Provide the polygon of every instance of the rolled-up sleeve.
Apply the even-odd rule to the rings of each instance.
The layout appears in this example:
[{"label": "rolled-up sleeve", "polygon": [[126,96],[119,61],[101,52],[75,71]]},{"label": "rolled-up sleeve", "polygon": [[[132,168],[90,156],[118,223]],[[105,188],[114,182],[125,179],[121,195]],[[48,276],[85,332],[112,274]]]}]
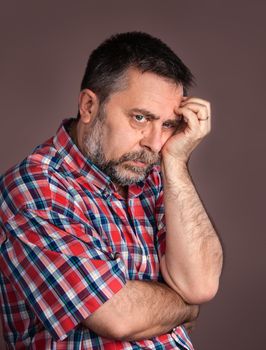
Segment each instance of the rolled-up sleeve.
[{"label": "rolled-up sleeve", "polygon": [[119,257],[114,255],[92,226],[82,221],[57,212],[53,209],[40,210],[25,208],[6,221],[1,229],[2,233],[1,256],[1,270],[18,292],[29,304],[33,311],[55,340],[66,338],[68,333],[83,320],[96,310],[122,288],[126,282],[126,276],[125,265]]}]

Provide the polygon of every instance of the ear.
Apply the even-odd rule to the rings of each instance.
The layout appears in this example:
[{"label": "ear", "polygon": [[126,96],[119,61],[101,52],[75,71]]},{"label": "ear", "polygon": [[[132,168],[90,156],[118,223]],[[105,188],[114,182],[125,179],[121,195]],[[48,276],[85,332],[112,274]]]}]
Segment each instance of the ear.
[{"label": "ear", "polygon": [[90,122],[97,114],[99,109],[99,100],[97,96],[94,92],[89,89],[85,89],[80,92],[79,99],[79,110],[81,121],[86,124]]}]

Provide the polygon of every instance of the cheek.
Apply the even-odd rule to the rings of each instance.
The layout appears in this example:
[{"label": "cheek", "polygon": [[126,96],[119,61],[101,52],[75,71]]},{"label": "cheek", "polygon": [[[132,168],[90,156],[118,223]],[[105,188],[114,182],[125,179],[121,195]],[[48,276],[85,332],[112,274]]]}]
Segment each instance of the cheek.
[{"label": "cheek", "polygon": [[126,128],[113,129],[111,128],[104,131],[103,136],[102,144],[105,155],[108,160],[112,159],[116,159],[126,153],[130,152],[134,150],[138,150],[137,147],[140,137],[140,133],[135,131],[129,130]]}]

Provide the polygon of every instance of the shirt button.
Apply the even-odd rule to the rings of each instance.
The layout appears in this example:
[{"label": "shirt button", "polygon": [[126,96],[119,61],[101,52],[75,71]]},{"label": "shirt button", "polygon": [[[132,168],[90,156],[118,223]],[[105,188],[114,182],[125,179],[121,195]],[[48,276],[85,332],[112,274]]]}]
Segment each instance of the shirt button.
[{"label": "shirt button", "polygon": [[104,189],[103,192],[103,196],[107,198],[110,197],[111,194],[109,190],[108,189]]}]

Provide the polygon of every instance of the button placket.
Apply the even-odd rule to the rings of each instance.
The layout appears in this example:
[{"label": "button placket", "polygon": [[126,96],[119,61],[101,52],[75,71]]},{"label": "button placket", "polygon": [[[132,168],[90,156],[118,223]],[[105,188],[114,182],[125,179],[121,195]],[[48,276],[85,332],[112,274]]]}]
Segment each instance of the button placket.
[{"label": "button placket", "polygon": [[142,252],[141,257],[141,263],[138,270],[140,271],[138,272],[145,272],[147,267],[147,262],[148,258],[147,256],[147,252],[142,242],[140,235],[142,235],[142,234],[139,229],[139,225],[137,221],[137,219],[135,219],[134,206],[134,199],[136,198],[130,198],[128,201],[128,216],[129,214],[134,225],[134,229],[136,240],[137,240]]}]

